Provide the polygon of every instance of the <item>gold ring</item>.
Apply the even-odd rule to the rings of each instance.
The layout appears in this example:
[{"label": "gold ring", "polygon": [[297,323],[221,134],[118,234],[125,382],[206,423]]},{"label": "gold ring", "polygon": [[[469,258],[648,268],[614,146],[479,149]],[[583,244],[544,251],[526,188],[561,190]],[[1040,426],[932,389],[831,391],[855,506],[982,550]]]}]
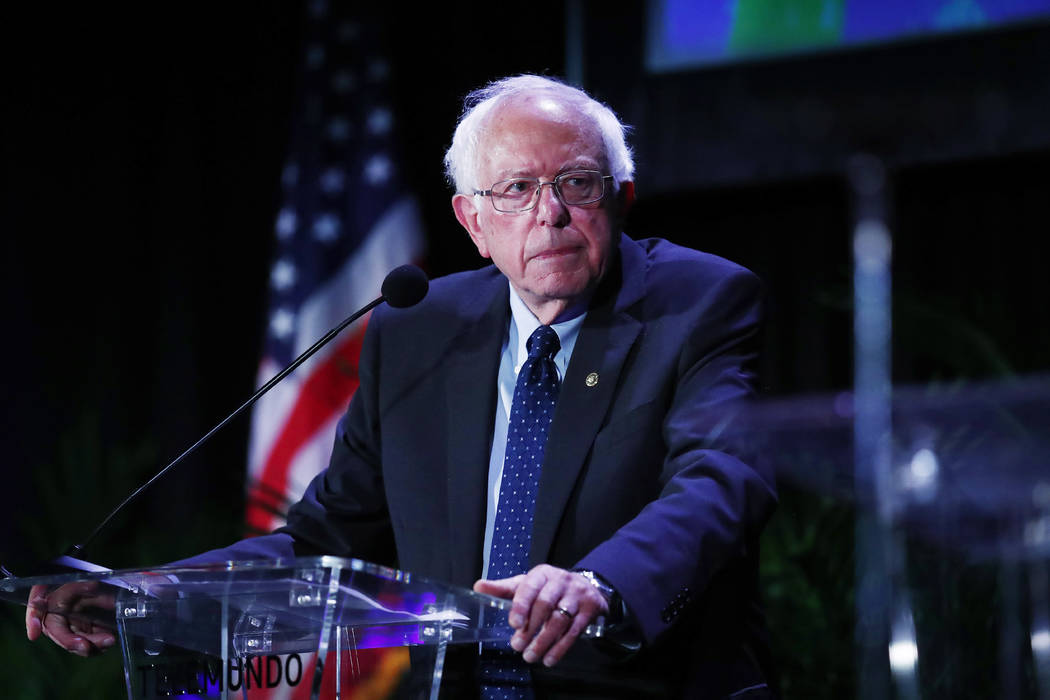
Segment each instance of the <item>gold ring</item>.
[{"label": "gold ring", "polygon": [[571,620],[574,618],[574,614],[570,612],[566,609],[564,607],[558,606],[556,609],[557,612],[563,615],[567,618]]}]

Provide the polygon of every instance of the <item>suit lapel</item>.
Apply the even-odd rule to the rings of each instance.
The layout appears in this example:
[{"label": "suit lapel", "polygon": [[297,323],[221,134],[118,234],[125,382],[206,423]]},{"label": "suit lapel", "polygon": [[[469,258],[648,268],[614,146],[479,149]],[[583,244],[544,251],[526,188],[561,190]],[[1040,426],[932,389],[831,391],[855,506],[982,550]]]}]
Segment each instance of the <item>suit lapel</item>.
[{"label": "suit lapel", "polygon": [[481,570],[486,508],[486,495],[500,351],[509,314],[508,289],[504,278],[500,276],[478,291],[478,296],[471,300],[473,310],[464,314],[463,328],[454,341],[457,349],[445,370],[446,422],[448,452],[448,510],[449,516],[451,581],[458,583],[471,582],[477,578]]},{"label": "suit lapel", "polygon": [[627,310],[644,295],[645,258],[637,244],[624,237],[620,249],[621,271],[602,285],[609,291],[598,290],[595,303],[589,311],[565,375],[546,448],[535,509],[529,566],[534,566],[547,560],[564,511],[597,433],[615,395],[623,365],[642,327],[642,323]]}]

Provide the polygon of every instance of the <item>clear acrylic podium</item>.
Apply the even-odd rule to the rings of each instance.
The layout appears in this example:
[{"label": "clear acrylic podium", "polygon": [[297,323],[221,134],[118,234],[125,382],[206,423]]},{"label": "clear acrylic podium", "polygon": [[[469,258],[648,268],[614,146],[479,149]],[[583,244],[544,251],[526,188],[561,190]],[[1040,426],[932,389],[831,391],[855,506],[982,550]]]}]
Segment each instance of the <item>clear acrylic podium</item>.
[{"label": "clear acrylic podium", "polygon": [[447,645],[506,640],[512,635],[506,620],[510,602],[355,559],[319,557],[280,561],[251,561],[212,565],[6,579],[0,581],[0,598],[25,605],[31,585],[95,581],[108,602],[93,613],[102,617],[101,622],[115,626],[122,651],[128,699],[167,697],[248,698],[258,689],[292,688],[298,697],[321,697],[324,678],[325,697],[337,696],[357,674],[356,651],[384,647],[421,647],[411,657],[402,686],[410,689],[399,697],[438,697]]}]

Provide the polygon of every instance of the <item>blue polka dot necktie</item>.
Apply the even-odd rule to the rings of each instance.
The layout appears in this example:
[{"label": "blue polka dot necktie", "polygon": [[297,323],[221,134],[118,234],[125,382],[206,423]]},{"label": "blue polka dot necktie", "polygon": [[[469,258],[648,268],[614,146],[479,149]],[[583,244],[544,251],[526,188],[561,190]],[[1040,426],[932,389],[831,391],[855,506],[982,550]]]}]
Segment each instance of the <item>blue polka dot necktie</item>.
[{"label": "blue polka dot necktie", "polygon": [[[500,579],[527,572],[535,502],[546,443],[560,387],[557,369],[552,357],[561,349],[557,333],[548,326],[541,325],[532,334],[525,345],[529,355],[518,374],[510,411],[506,451],[490,552],[488,579]],[[481,669],[482,697],[486,700],[532,698],[528,665],[506,646],[496,650],[486,644]]]}]

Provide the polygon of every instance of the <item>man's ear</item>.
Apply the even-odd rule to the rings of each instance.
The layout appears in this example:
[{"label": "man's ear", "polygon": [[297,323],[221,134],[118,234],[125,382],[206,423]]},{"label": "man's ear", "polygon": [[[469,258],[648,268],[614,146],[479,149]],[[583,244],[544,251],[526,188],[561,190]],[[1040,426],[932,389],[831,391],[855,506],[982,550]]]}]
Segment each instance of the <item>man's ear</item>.
[{"label": "man's ear", "polygon": [[491,257],[487,248],[487,241],[482,232],[476,198],[472,196],[463,194],[455,194],[452,199],[452,205],[457,220],[470,236],[477,248],[480,255],[484,258]]}]

